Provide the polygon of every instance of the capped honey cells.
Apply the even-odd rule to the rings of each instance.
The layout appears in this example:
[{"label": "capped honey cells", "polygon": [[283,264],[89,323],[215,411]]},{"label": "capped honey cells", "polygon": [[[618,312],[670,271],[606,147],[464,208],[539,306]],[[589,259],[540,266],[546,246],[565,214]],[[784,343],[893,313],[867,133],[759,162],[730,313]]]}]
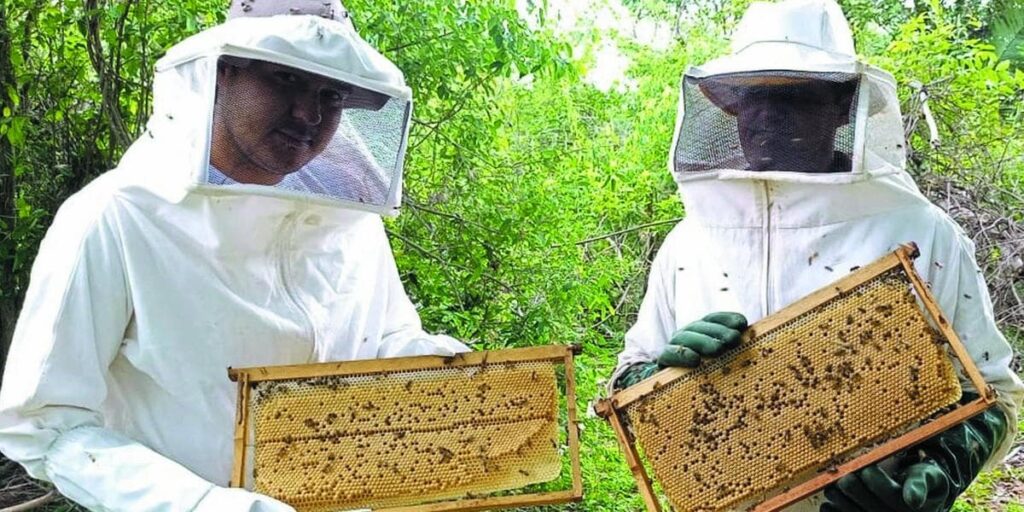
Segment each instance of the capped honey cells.
[{"label": "capped honey cells", "polygon": [[752,497],[768,495],[793,478],[827,467],[859,447],[892,436],[958,401],[962,392],[943,337],[928,324],[917,304],[904,268],[896,267],[766,332],[758,333],[721,359],[678,378],[624,407],[636,440],[670,503],[680,511],[719,511],[746,504]]},{"label": "capped honey cells", "polygon": [[549,481],[558,477],[562,466],[559,444],[559,392],[555,364],[549,361],[504,363],[351,376],[330,376],[254,383],[250,397],[253,425],[253,489],[281,500],[304,512],[400,506],[467,497]]}]

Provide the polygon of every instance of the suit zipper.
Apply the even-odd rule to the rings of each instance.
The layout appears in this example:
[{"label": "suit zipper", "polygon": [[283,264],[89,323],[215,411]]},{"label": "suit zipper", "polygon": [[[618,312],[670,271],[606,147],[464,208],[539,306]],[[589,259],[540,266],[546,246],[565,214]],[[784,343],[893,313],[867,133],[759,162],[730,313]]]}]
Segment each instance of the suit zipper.
[{"label": "suit zipper", "polygon": [[291,237],[298,222],[299,213],[293,212],[286,215],[282,222],[277,238],[277,269],[280,282],[286,297],[301,314],[305,334],[311,343],[310,353],[306,358],[311,362],[317,347],[316,333],[310,312],[299,298],[288,278],[288,255],[291,245]]}]

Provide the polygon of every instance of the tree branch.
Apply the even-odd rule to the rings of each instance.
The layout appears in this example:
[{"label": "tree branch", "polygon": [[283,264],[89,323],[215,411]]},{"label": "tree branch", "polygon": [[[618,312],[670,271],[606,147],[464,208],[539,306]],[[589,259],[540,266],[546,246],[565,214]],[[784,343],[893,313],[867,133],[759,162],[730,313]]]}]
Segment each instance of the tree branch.
[{"label": "tree branch", "polygon": [[[464,266],[449,262],[440,256],[419,245],[408,238],[398,233],[389,231],[389,235],[393,236],[429,258],[439,263],[444,266],[449,266],[472,274],[474,271]],[[511,286],[496,278],[486,273],[479,273],[481,277],[503,288],[506,292],[515,294],[516,290]]]},{"label": "tree branch", "polygon": [[417,45],[442,39],[455,33],[455,30],[449,30],[444,33],[439,35],[421,39],[394,47],[386,49],[383,53],[390,53],[399,51]]},{"label": "tree branch", "polygon": [[[584,245],[589,243],[640,230],[667,224],[677,223],[684,219],[682,217],[672,219],[662,220],[635,226],[621,230],[587,239],[576,242],[572,245]],[[557,248],[567,246],[568,244],[559,244],[552,247]]]},{"label": "tree branch", "polygon": [[[85,25],[86,48],[100,84],[102,101],[102,108],[106,115],[112,138],[110,148],[112,153],[116,147],[127,147],[131,142],[123,121],[120,110],[117,77],[118,69],[108,70],[104,56],[100,23],[100,14],[102,10],[98,4],[98,0],[86,0],[85,5],[88,15]],[[130,5],[126,5],[126,11]]]},{"label": "tree branch", "polygon": [[497,234],[498,231],[476,222],[468,220],[456,214],[453,214],[437,210],[419,204],[408,197],[403,197],[403,203],[416,210],[453,220],[462,224],[470,224],[493,234]]}]

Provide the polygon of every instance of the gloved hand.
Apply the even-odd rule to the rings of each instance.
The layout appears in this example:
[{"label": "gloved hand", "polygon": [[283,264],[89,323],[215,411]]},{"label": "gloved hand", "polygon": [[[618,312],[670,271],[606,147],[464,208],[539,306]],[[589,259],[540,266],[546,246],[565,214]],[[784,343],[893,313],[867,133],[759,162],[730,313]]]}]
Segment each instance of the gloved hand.
[{"label": "gloved hand", "polygon": [[636,363],[626,368],[613,385],[615,390],[622,389],[629,387],[642,381],[657,373],[661,368],[657,363]]},{"label": "gloved hand", "polygon": [[694,367],[699,365],[701,357],[715,357],[739,344],[742,332],[748,327],[746,318],[739,313],[720,312],[707,315],[703,319],[691,323],[674,333],[667,346],[659,357],[656,363],[641,363],[632,365],[621,374],[613,387],[620,389],[631,386],[651,376],[662,368],[671,366]]},{"label": "gloved hand", "polygon": [[893,470],[881,469],[885,463],[876,464],[847,475],[825,489],[826,502],[821,505],[820,512],[943,512],[949,510],[958,496],[963,493],[980,471],[984,463],[1007,434],[1007,418],[999,409],[992,408],[895,456]]},{"label": "gloved hand", "polygon": [[701,357],[715,357],[736,346],[740,343],[742,333],[748,326],[746,318],[742,314],[729,312],[718,312],[707,315],[700,320],[691,323],[676,332],[656,362],[663,367],[695,367],[699,365]]}]

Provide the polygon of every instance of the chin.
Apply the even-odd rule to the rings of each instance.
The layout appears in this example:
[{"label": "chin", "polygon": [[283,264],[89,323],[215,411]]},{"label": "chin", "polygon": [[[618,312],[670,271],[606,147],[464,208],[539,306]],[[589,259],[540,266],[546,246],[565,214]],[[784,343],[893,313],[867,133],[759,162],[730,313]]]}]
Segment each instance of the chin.
[{"label": "chin", "polygon": [[[768,153],[753,154],[747,158],[750,170],[755,171],[761,171],[780,170],[792,172],[819,172],[828,167],[831,160],[825,159],[817,158],[818,154],[810,155],[801,152],[794,148],[789,148],[783,151]],[[780,169],[779,166],[786,163],[800,163],[796,166],[790,164],[788,168]]]},{"label": "chin", "polygon": [[[275,155],[268,155],[271,157],[263,159],[259,166],[267,173],[279,176],[283,178],[288,175],[298,171],[309,162],[312,158],[306,158],[306,155],[295,155],[282,152]],[[289,158],[280,158],[286,154]]]}]

